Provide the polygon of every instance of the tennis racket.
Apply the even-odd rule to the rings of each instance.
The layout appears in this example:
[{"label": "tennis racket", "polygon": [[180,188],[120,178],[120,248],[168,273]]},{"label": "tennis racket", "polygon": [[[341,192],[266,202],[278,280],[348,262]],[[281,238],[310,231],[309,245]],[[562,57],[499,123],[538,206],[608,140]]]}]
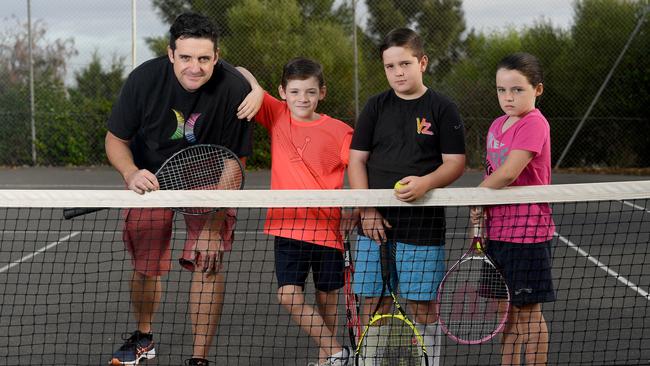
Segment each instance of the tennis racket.
[{"label": "tennis racket", "polygon": [[442,330],[453,340],[461,344],[479,344],[489,341],[504,328],[508,315],[510,300],[510,292],[501,271],[497,267],[485,250],[482,235],[482,225],[478,224],[473,227],[474,234],[470,247],[445,275],[439,286],[437,298],[438,313]]},{"label": "tennis racket", "polygon": [[350,341],[351,349],[356,349],[361,333],[361,325],[359,317],[359,302],[358,296],[352,291],[352,280],[354,272],[354,266],[352,261],[349,237],[349,231],[347,231],[344,240],[344,255],[345,265],[344,280],[345,278],[344,288],[346,304],[346,328],[347,328]]},{"label": "tennis racket", "polygon": [[[391,281],[391,273],[394,265],[395,243],[383,243],[380,247],[382,286],[382,293],[368,324],[361,335],[355,354],[357,364],[367,366],[428,366],[428,359],[423,339],[399,303]],[[388,289],[392,302],[391,312],[385,314],[381,314],[382,303]]]},{"label": "tennis racket", "polygon": [[[177,152],[165,161],[155,174],[161,190],[239,190],[243,188],[244,182],[244,170],[240,160],[232,151],[222,146],[207,144],[200,144],[187,147]],[[99,211],[106,208],[72,208],[63,210],[64,218],[70,219],[93,212]],[[199,207],[190,207],[186,208],[172,208],[178,212],[190,215],[204,215],[218,210],[220,208],[214,207],[203,208]]]}]

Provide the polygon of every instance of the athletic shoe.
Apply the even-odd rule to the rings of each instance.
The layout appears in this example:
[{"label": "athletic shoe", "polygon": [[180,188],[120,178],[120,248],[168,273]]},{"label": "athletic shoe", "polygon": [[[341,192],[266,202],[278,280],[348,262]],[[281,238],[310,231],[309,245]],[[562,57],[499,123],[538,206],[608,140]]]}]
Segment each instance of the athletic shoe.
[{"label": "athletic shoe", "polygon": [[185,365],[188,366],[209,366],[209,361],[205,359],[199,358],[193,358],[185,360]]},{"label": "athletic shoe", "polygon": [[152,333],[143,333],[137,330],[128,338],[124,337],[125,342],[113,355],[109,365],[117,366],[124,365],[138,365],[141,359],[151,359],[155,357],[155,351]]},{"label": "athletic shoe", "polygon": [[348,347],[344,346],[341,352],[338,353],[329,357],[325,363],[321,364],[321,366],[344,366],[348,365],[348,361],[350,357],[350,351]]}]

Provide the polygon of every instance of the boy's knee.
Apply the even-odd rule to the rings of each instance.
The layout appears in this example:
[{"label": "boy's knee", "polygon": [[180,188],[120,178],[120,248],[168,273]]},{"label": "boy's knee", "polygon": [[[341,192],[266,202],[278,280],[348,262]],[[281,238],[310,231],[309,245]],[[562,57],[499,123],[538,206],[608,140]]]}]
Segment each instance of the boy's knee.
[{"label": "boy's knee", "polygon": [[302,304],[302,297],[300,288],[292,285],[284,286],[278,289],[277,298],[279,303],[284,306],[290,308],[291,306],[300,305]]}]

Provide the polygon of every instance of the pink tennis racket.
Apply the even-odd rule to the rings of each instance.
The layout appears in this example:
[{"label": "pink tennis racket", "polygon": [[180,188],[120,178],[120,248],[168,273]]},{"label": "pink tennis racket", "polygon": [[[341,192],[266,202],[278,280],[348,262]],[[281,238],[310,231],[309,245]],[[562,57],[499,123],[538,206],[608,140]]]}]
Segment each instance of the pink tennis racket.
[{"label": "pink tennis racket", "polygon": [[486,252],[483,243],[481,224],[474,226],[474,237],[469,248],[462,256],[448,271],[439,285],[437,297],[438,313],[442,330],[453,340],[461,344],[480,344],[488,341],[503,330],[507,320],[510,303],[510,292],[501,271]]}]

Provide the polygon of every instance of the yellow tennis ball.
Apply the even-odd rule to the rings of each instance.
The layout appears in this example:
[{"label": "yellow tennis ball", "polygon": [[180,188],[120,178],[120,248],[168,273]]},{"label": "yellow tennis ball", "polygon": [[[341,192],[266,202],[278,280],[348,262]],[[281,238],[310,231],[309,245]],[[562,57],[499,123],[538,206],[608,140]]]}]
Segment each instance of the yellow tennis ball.
[{"label": "yellow tennis ball", "polygon": [[405,187],[405,184],[403,184],[399,181],[397,181],[394,186],[394,189],[397,190],[401,189],[401,188]]}]

